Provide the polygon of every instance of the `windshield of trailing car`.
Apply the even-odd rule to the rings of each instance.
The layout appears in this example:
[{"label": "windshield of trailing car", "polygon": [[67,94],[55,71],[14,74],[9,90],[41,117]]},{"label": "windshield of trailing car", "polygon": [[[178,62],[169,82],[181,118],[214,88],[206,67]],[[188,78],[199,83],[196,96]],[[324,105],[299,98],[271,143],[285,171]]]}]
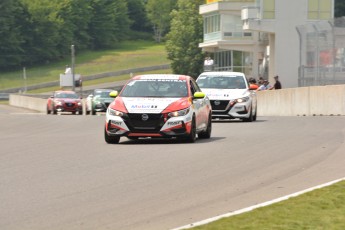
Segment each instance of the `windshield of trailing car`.
[{"label": "windshield of trailing car", "polygon": [[198,77],[197,82],[200,88],[205,88],[226,89],[245,89],[247,88],[245,80],[246,79],[242,76],[217,76],[213,75],[211,76],[205,75],[203,75]]},{"label": "windshield of trailing car", "polygon": [[77,99],[80,97],[76,94],[70,93],[55,93],[55,96],[53,97],[58,98],[62,98],[60,99],[66,98],[73,99]]},{"label": "windshield of trailing car", "polygon": [[111,91],[96,91],[94,92],[94,96],[96,96],[102,98],[110,98],[109,94],[110,94]]},{"label": "windshield of trailing car", "polygon": [[139,80],[134,80],[128,83],[124,88],[120,96],[125,97],[184,97],[188,96],[187,82],[185,80],[173,79],[141,79]]}]

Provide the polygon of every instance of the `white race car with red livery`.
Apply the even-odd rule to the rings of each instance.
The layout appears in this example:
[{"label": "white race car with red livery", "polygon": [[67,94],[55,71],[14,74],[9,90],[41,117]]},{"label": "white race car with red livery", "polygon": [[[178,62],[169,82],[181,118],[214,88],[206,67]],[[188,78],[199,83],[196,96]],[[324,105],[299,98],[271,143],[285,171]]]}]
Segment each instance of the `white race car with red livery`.
[{"label": "white race car with red livery", "polygon": [[179,138],[193,143],[196,139],[196,134],[200,138],[210,138],[212,126],[212,110],[210,102],[207,96],[201,90],[193,78],[185,75],[165,74],[151,74],[135,76],[127,82],[119,94],[116,90],[109,94],[116,99],[108,107],[106,115],[104,134],[106,143],[119,143],[120,137],[125,136],[131,139],[137,139],[142,137],[161,138]]}]

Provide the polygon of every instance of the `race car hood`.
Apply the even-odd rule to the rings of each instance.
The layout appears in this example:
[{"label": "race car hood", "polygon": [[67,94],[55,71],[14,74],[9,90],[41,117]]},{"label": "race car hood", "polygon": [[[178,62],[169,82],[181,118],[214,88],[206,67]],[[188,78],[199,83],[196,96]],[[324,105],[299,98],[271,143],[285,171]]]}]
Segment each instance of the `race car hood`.
[{"label": "race car hood", "polygon": [[202,91],[208,96],[210,100],[230,100],[244,97],[248,95],[249,94],[249,90],[247,89],[212,89],[202,88]]},{"label": "race car hood", "polygon": [[[169,112],[183,109],[187,108],[190,104],[189,99],[188,97],[184,98],[131,98],[125,97],[121,99],[124,105],[129,113],[156,113]],[[116,98],[119,99],[121,98]]]}]

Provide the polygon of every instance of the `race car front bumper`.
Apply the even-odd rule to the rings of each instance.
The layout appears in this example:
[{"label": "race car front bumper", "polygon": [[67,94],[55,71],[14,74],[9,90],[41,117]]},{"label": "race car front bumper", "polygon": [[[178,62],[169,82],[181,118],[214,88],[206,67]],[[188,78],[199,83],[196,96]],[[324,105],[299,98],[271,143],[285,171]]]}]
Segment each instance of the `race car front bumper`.
[{"label": "race car front bumper", "polygon": [[247,118],[250,116],[251,107],[250,102],[236,103],[237,102],[226,100],[228,101],[211,100],[212,110],[212,118],[235,119],[238,118],[240,119]]},{"label": "race car front bumper", "polygon": [[[130,114],[122,117],[116,116],[112,116],[107,114],[106,121],[106,130],[108,135],[113,136],[143,137],[174,137],[185,136],[189,134],[191,130],[191,119],[187,119],[187,116],[176,117],[168,118],[162,114]],[[148,116],[148,120],[143,120],[142,116]]]}]

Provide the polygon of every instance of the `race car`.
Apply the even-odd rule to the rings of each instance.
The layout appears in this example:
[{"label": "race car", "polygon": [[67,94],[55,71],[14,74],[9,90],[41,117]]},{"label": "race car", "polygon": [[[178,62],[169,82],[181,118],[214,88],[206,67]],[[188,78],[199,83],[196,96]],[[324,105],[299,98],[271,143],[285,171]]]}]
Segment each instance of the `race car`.
[{"label": "race car", "polygon": [[116,99],[109,105],[106,113],[104,133],[106,143],[119,143],[120,137],[125,136],[130,139],[147,138],[179,138],[191,142],[195,142],[197,134],[199,138],[210,138],[212,127],[212,108],[209,100],[201,90],[192,77],[184,75],[166,74],[151,74],[136,76],[132,78],[125,84],[120,93],[113,91],[110,95]]},{"label": "race car", "polygon": [[90,114],[95,115],[97,111],[98,112],[106,112],[107,109],[109,105],[114,99],[109,95],[112,90],[110,89],[95,89],[93,92],[93,94],[90,94],[86,99],[86,108],[85,110],[87,115]]},{"label": "race car", "polygon": [[47,103],[47,114],[57,114],[57,112],[70,112],[73,114],[79,113],[77,114],[82,115],[83,110],[81,98],[78,95],[78,94],[73,91],[68,91],[58,90],[60,91],[55,91],[53,95],[48,98]]},{"label": "race car", "polygon": [[249,122],[255,121],[257,117],[257,98],[255,90],[248,82],[244,73],[238,72],[205,72],[200,74],[196,81],[202,90],[210,99],[212,107],[212,118],[229,119],[241,119],[242,121]]}]

